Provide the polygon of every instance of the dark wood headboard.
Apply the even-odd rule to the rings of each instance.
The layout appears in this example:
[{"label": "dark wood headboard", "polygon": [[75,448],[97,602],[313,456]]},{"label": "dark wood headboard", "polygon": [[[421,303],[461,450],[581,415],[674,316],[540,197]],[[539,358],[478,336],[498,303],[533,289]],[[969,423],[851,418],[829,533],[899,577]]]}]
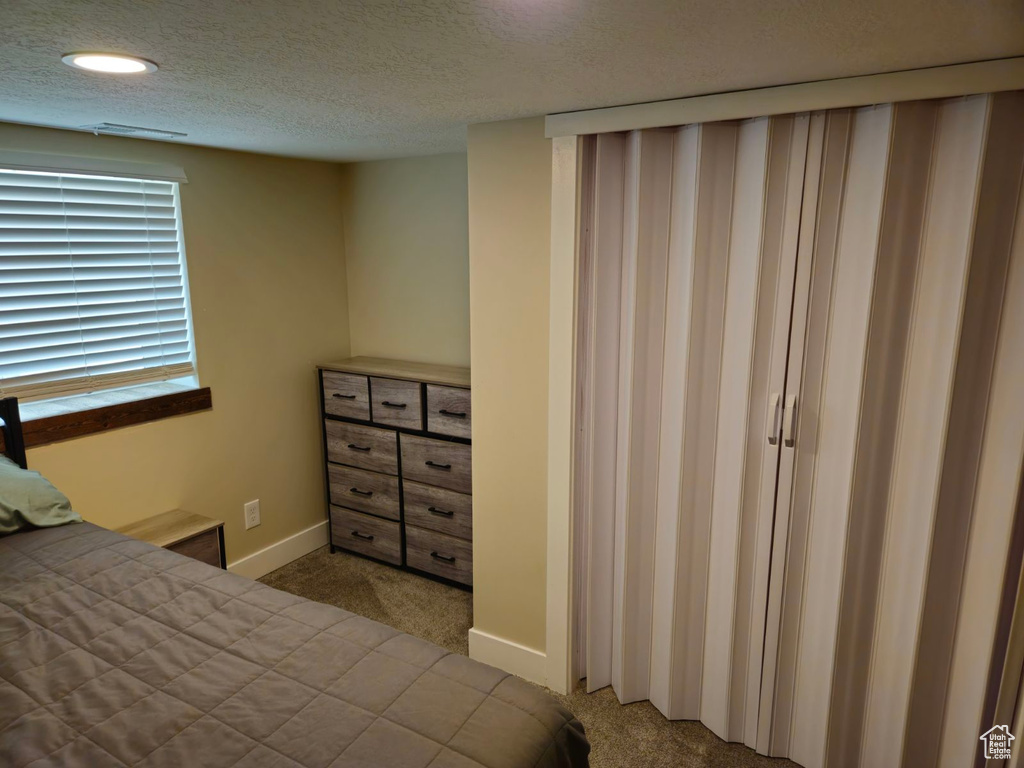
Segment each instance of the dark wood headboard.
[{"label": "dark wood headboard", "polygon": [[0,399],[0,431],[3,439],[2,449],[4,454],[23,468],[27,468],[26,452],[17,398],[10,397]]}]

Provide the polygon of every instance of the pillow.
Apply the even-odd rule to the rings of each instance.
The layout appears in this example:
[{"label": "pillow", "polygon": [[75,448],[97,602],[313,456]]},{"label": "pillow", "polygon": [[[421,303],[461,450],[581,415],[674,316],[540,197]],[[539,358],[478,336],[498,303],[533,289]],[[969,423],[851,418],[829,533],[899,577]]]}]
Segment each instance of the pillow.
[{"label": "pillow", "polygon": [[29,528],[57,526],[73,522],[81,522],[82,518],[72,510],[68,499],[47,480],[37,472],[24,469],[0,454],[0,535],[5,535]]}]

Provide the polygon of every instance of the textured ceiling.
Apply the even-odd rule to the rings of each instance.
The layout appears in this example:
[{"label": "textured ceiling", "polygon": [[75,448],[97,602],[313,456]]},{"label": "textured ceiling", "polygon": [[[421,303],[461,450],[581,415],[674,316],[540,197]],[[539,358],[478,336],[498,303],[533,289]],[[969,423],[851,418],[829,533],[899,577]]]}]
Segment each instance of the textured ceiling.
[{"label": "textured ceiling", "polygon": [[[0,120],[70,127],[106,121],[185,132],[189,143],[340,161],[463,150],[466,124],[763,86],[961,62],[1024,54],[1024,0],[485,0],[427,0],[423,3],[351,0],[0,0]],[[151,58],[161,66],[155,75],[122,78],[75,71],[59,62],[62,53],[82,50],[117,51]]]}]

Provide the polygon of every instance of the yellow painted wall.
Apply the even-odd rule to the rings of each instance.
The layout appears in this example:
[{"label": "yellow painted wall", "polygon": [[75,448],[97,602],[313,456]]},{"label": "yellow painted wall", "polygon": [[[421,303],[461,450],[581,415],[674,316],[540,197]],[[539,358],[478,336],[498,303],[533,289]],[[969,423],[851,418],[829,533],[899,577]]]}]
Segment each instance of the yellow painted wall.
[{"label": "yellow painted wall", "polygon": [[474,628],[537,650],[545,650],[548,408],[548,317],[550,254],[551,151],[541,118],[469,126],[468,136],[470,297],[473,404],[474,541]]},{"label": "yellow painted wall", "polygon": [[470,365],[470,337],[467,214],[467,159],[464,153],[351,164],[344,167],[344,220],[352,354],[465,366]]},{"label": "yellow painted wall", "polygon": [[[112,528],[177,506],[225,520],[227,559],[234,560],[325,520],[315,362],[347,356],[350,348],[341,208],[342,170],[338,165],[6,124],[0,124],[0,148],[174,163],[183,167],[191,181],[180,188],[200,383],[212,387],[214,409],[29,450],[29,463],[63,490],[86,519]],[[242,504],[253,498],[261,499],[262,526],[244,531]]]}]

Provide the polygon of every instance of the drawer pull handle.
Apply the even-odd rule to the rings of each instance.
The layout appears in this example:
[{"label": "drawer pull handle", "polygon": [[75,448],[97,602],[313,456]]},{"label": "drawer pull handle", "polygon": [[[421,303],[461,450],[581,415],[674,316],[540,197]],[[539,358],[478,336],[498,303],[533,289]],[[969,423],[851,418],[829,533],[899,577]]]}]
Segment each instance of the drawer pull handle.
[{"label": "drawer pull handle", "polygon": [[373,491],[363,491],[355,487],[350,488],[350,492],[357,495],[369,498],[373,495]]},{"label": "drawer pull handle", "polygon": [[359,531],[353,530],[351,533],[352,536],[359,539],[367,541],[374,541],[374,535],[368,535],[360,533]]},{"label": "drawer pull handle", "polygon": [[354,444],[348,444],[347,447],[352,450],[364,452],[368,452],[371,451],[371,447],[365,447]]},{"label": "drawer pull handle", "polygon": [[431,557],[449,564],[454,564],[457,558],[448,556],[441,555],[435,551],[431,553]]},{"label": "drawer pull handle", "polygon": [[342,399],[355,400],[357,396],[353,394],[349,394],[333,393],[334,398]]},{"label": "drawer pull handle", "polygon": [[407,403],[394,403],[387,401],[382,401],[382,405],[386,407],[398,409],[403,409],[407,408]]},{"label": "drawer pull handle", "polygon": [[446,471],[450,471],[452,466],[451,464],[439,464],[434,462],[430,460],[425,461],[425,465],[433,468]]},{"label": "drawer pull handle", "polygon": [[428,508],[428,512],[438,515],[444,516],[449,518],[454,516],[454,513],[455,512],[437,508],[432,506]]},{"label": "drawer pull handle", "polygon": [[450,411],[446,409],[440,409],[439,412],[442,415],[461,419],[466,417],[466,412],[456,412]]}]

